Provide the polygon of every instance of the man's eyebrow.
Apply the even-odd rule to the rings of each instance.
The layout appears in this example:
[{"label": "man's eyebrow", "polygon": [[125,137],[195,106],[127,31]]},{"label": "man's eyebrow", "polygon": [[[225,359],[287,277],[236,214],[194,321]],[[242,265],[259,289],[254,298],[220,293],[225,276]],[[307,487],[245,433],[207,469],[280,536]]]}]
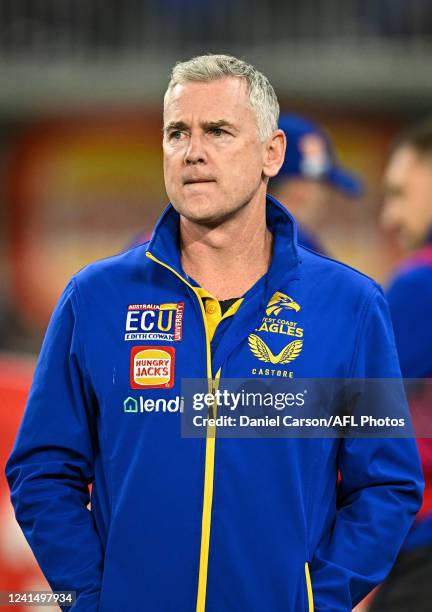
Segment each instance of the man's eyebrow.
[{"label": "man's eyebrow", "polygon": [[173,130],[183,130],[188,129],[188,126],[182,121],[172,121],[167,124],[167,125],[163,127],[163,131],[166,132]]},{"label": "man's eyebrow", "polygon": [[[211,129],[215,129],[223,127],[227,127],[233,130],[238,131],[237,127],[226,119],[220,119],[213,121],[205,121],[201,123],[201,127],[207,130]],[[167,132],[175,130],[186,130],[190,128],[185,122],[181,121],[170,121],[167,125],[163,127],[163,131]]]},{"label": "man's eyebrow", "polygon": [[219,119],[221,120],[207,122],[203,122],[202,126],[207,129],[212,129],[224,127],[227,127],[232,129],[238,131],[238,129],[235,125],[224,119]]}]

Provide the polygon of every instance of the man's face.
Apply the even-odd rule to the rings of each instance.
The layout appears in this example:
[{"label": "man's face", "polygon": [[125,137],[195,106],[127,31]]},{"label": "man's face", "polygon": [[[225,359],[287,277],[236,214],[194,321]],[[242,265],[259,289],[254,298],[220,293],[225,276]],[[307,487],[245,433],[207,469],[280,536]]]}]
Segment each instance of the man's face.
[{"label": "man's face", "polygon": [[394,232],[401,247],[407,250],[414,249],[423,243],[432,225],[432,161],[419,156],[410,146],[403,146],[395,151],[389,162],[385,175],[384,185],[385,189],[384,203],[381,213],[381,226],[387,231]]},{"label": "man's face", "polygon": [[178,212],[186,218],[197,223],[216,223],[234,213],[250,201],[259,188],[263,188],[263,165],[266,145],[259,140],[255,115],[249,103],[246,81],[235,77],[226,77],[212,82],[188,82],[174,86],[167,101],[164,114],[164,134],[163,143],[165,184],[168,197]]}]

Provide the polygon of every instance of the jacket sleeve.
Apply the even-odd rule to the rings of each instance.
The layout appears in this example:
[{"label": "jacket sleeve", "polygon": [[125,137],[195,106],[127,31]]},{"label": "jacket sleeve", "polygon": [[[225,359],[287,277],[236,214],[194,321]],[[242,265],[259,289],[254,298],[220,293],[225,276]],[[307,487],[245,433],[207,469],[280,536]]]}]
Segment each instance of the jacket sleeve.
[{"label": "jacket sleeve", "polygon": [[72,609],[81,612],[95,612],[98,608],[103,559],[102,546],[95,527],[92,513],[89,509],[89,485],[93,479],[94,465],[96,405],[85,369],[82,352],[78,336],[73,283],[67,286],[54,312],[47,331],[37,365],[28,401],[12,452],[6,466],[6,475],[11,491],[11,498],[17,520],[44,574],[53,590],[76,591],[76,602]]},{"label": "jacket sleeve", "polygon": [[[319,544],[311,564],[311,576],[316,612],[348,612],[386,577],[392,566],[407,533],[421,504],[423,481],[415,440],[411,438],[350,438],[341,440],[339,452],[339,471],[341,479],[338,491],[338,508],[333,528]],[[366,308],[363,322],[360,326],[352,370],[352,378],[398,378],[400,374],[391,324],[387,304],[380,289],[376,287]]]}]

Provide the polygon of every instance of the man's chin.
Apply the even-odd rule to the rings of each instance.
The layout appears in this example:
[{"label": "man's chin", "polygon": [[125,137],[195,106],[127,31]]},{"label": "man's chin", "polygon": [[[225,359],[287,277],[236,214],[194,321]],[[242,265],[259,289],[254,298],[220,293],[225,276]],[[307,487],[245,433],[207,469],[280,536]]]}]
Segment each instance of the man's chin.
[{"label": "man's chin", "polygon": [[208,227],[214,227],[222,223],[225,217],[219,214],[215,213],[207,212],[209,213],[196,214],[198,213],[191,214],[187,214],[179,213],[189,222]]},{"label": "man's chin", "polygon": [[212,226],[218,225],[233,214],[234,211],[223,209],[216,204],[205,203],[200,205],[197,201],[191,204],[174,205],[178,213],[188,221],[199,225]]}]

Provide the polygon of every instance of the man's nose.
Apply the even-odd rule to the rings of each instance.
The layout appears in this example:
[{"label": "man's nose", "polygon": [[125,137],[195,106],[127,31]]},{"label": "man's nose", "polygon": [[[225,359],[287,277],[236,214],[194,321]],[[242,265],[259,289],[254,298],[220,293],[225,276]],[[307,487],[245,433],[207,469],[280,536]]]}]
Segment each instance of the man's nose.
[{"label": "man's nose", "polygon": [[205,148],[202,136],[198,134],[191,134],[188,145],[187,149],[186,149],[184,161],[186,165],[193,164],[205,163],[207,159]]}]

